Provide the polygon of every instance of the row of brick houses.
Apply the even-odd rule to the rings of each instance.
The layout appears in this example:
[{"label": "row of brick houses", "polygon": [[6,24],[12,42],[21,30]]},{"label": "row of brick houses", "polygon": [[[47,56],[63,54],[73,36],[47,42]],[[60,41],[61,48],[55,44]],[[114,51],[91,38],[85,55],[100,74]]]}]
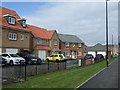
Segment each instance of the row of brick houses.
[{"label": "row of brick houses", "polygon": [[64,54],[68,59],[72,58],[73,59],[79,58],[83,58],[84,54],[85,45],[83,41],[78,38],[77,36],[73,35],[62,34],[58,34],[56,30],[49,30],[41,28],[31,25],[26,24],[26,19],[24,18],[20,18],[20,17],[15,11],[2,7],[0,7],[0,10],[2,10],[2,12],[0,12],[0,21],[2,21],[2,23],[0,23],[0,40],[1,38],[0,47],[0,53],[17,53],[23,50],[27,50],[29,51],[36,56],[41,58],[45,60],[46,56],[50,56],[52,54],[58,54],[56,53]]}]

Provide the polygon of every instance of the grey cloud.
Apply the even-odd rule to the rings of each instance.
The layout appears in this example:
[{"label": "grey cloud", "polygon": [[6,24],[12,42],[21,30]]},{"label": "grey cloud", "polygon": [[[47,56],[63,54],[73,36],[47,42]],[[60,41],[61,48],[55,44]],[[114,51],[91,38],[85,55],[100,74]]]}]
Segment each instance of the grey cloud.
[{"label": "grey cloud", "polygon": [[[89,45],[93,45],[97,43],[97,42],[105,44],[105,3],[101,2],[102,3],[94,3],[92,2],[88,3],[83,3],[81,2],[77,3],[73,2],[75,3],[48,3],[48,5],[42,6],[40,6],[34,14],[26,16],[27,19],[29,23],[43,28],[56,30],[60,33],[65,33],[78,35],[85,43]],[[110,33],[109,39],[111,39],[111,34],[115,34],[114,35],[116,39],[118,37],[116,36],[118,32],[117,31],[117,10],[116,3],[109,3],[109,35]],[[111,40],[110,41],[111,43]],[[117,43],[117,40],[116,41]]]}]

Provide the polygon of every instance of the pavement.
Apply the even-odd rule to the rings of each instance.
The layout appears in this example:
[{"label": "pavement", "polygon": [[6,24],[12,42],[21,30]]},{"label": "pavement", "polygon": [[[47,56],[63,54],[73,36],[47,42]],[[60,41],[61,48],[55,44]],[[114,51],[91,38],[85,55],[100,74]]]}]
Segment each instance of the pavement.
[{"label": "pavement", "polygon": [[[113,60],[112,64],[108,65],[110,66],[104,69],[96,75],[80,86],[75,90],[77,90],[81,88],[120,88],[118,85],[118,68],[120,65],[118,67],[118,59],[114,61]],[[120,61],[120,58],[119,59]]]}]

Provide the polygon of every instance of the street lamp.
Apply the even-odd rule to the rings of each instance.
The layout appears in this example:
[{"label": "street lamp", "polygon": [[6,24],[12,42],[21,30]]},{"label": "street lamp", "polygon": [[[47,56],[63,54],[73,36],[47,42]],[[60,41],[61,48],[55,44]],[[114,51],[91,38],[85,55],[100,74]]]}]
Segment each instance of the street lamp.
[{"label": "street lamp", "polygon": [[107,5],[107,1],[108,1],[110,0],[106,0],[106,67],[108,67],[108,14]]}]

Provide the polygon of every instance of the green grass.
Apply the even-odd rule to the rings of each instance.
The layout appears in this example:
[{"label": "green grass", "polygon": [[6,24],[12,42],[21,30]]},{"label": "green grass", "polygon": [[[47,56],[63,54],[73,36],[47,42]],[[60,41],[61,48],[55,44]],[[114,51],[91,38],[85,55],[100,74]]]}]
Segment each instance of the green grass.
[{"label": "green grass", "polygon": [[[65,70],[57,72],[50,73],[46,74],[38,75],[39,76],[28,77],[26,82],[22,83],[18,83],[14,84],[4,85],[3,88],[74,88],[78,86],[84,82],[92,76],[102,69],[106,66],[105,61],[105,60],[96,64],[85,67],[78,68],[69,70]],[[109,60],[110,63],[117,58],[112,58],[110,59]]]}]

